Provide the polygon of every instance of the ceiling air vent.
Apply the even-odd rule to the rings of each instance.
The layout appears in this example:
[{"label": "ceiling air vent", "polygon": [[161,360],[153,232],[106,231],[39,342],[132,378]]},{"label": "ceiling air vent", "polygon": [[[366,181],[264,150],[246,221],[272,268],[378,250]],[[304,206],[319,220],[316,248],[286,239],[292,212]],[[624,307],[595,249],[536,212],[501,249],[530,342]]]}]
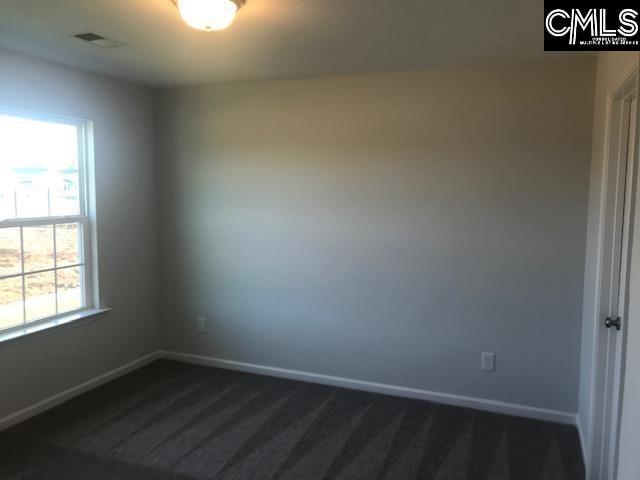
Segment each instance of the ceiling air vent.
[{"label": "ceiling air vent", "polygon": [[74,35],[75,38],[82,40],[96,46],[103,48],[117,48],[126,46],[126,44],[121,42],[98,35],[94,33],[83,33]]}]

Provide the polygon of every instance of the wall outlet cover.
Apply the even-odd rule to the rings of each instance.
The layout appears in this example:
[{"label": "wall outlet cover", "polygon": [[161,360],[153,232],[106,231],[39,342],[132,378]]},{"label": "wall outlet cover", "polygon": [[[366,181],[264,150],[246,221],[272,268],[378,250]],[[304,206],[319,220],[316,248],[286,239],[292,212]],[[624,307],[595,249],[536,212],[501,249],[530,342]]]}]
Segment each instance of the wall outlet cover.
[{"label": "wall outlet cover", "polygon": [[206,333],[207,331],[207,324],[206,326],[207,319],[204,317],[197,317],[196,320],[196,329],[198,333]]},{"label": "wall outlet cover", "polygon": [[481,367],[483,371],[491,372],[495,372],[496,368],[496,354],[492,352],[482,352],[482,358]]}]

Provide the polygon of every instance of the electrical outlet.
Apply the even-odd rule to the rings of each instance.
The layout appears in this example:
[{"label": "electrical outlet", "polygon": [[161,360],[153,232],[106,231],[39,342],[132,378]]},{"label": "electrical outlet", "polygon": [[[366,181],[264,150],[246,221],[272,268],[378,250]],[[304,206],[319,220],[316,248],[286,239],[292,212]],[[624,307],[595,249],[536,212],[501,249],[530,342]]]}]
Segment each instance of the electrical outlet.
[{"label": "electrical outlet", "polygon": [[206,333],[207,331],[207,324],[206,326],[207,319],[204,317],[197,317],[196,320],[196,329],[198,333]]},{"label": "electrical outlet", "polygon": [[481,367],[483,371],[491,372],[495,372],[496,368],[496,354],[491,352],[482,352],[482,358]]}]

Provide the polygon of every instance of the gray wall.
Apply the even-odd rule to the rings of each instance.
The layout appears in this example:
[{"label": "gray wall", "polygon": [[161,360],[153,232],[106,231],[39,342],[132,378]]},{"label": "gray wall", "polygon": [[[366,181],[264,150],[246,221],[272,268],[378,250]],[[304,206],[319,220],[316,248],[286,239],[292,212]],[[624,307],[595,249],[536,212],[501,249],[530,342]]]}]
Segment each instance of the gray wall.
[{"label": "gray wall", "polygon": [[156,308],[156,233],[153,93],[147,89],[0,51],[0,106],[83,118],[95,121],[95,148],[99,259],[99,275],[103,304],[114,309],[111,313],[88,324],[27,340],[18,344],[0,344],[0,418],[151,352],[159,347]]},{"label": "gray wall", "polygon": [[[482,68],[169,89],[159,92],[159,148],[163,333],[165,348],[180,351],[272,366],[505,401],[569,412],[577,411],[581,312],[595,65],[589,58],[507,68]],[[480,352],[497,352],[498,370],[494,375],[480,372]],[[209,335],[195,334],[195,315],[209,317]]]}]

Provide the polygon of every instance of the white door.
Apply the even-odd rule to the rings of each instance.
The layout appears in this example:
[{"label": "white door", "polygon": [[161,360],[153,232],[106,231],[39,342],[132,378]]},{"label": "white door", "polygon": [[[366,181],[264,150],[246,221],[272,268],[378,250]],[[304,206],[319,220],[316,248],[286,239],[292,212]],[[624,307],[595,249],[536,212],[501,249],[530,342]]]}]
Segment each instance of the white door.
[{"label": "white door", "polygon": [[[629,239],[630,251],[630,262],[626,279],[627,285],[626,296],[626,320],[618,346],[616,366],[619,372],[623,372],[622,387],[617,390],[620,394],[620,399],[614,399],[613,407],[622,408],[619,419],[618,458],[618,471],[617,480],[640,480],[640,390],[640,175],[636,175],[635,181],[636,186],[633,213],[633,221],[632,234]],[[628,160],[631,164],[637,156],[636,143],[638,134],[637,123],[637,98],[632,98],[630,111],[628,143]]]},{"label": "white door", "polygon": [[636,166],[629,148],[632,136],[631,122],[635,120],[635,98],[637,94],[637,76],[633,75],[612,98],[608,142],[604,191],[601,262],[600,266],[599,309],[599,322],[596,335],[596,360],[593,423],[593,442],[588,460],[591,467],[590,480],[614,480],[617,464],[617,446],[619,435],[622,373],[624,366],[624,336],[626,332],[631,249],[635,199]]}]

